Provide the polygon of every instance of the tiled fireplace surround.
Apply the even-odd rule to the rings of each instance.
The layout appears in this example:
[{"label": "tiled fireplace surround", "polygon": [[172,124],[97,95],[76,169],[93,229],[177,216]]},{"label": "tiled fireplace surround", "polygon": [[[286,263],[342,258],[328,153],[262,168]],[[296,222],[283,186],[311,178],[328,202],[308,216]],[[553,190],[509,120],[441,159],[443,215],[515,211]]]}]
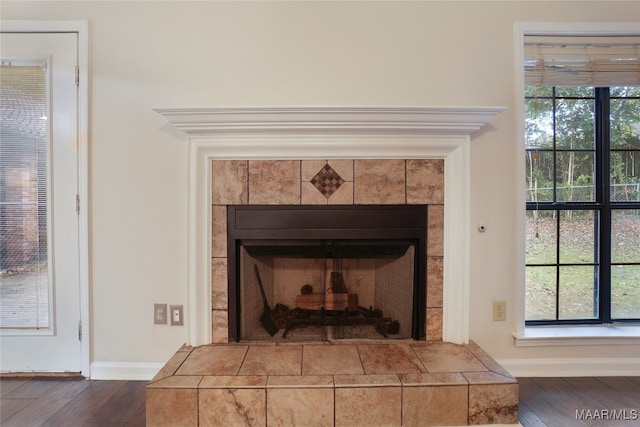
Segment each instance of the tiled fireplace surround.
[{"label": "tiled fireplace surround", "polygon": [[[466,238],[452,239],[446,221],[462,219],[464,232],[468,233],[466,171],[446,190],[452,174],[448,167],[467,167],[469,136],[501,109],[315,109],[257,110],[235,109],[158,111],[189,136],[190,149],[189,228],[190,272],[189,295],[188,316],[188,341],[147,386],[147,425],[426,425],[517,424],[518,383],[485,352],[466,337],[467,325],[447,325],[447,319],[467,319],[466,315],[446,316],[455,303],[445,304],[448,272],[444,262],[469,260],[447,252],[446,242],[466,251]],[[406,204],[428,205],[427,290],[427,341],[383,341],[374,340],[324,343],[229,343],[227,326],[226,205]],[[327,163],[346,181],[328,198],[308,181]],[[210,304],[203,304],[210,315],[202,314],[202,287],[195,284],[202,273],[193,271],[206,254],[209,260]],[[206,251],[201,237],[195,238],[195,230],[207,217],[211,237]],[[210,318],[209,339],[203,338],[202,325],[192,324]],[[369,139],[369,147],[360,145],[364,136]]]}]

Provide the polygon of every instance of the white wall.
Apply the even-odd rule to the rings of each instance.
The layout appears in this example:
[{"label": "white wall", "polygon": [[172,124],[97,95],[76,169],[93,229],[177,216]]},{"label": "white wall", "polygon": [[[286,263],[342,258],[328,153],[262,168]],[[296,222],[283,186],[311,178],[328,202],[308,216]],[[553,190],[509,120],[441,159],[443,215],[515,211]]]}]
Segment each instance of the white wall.
[{"label": "white wall", "polygon": [[511,309],[515,304],[515,239],[517,214],[514,159],[516,155],[513,26],[516,21],[610,22],[640,20],[640,1],[384,2],[154,2],[39,2],[2,0],[2,19],[88,20],[90,27],[90,107],[91,275],[93,362],[164,362],[185,341],[185,328],[152,325],[153,303],[185,304],[187,144],[153,108],[285,105],[359,105],[506,106],[510,108],[472,138],[472,224],[486,224],[487,233],[472,235],[472,286],[471,338],[499,360],[567,358],[639,357],[638,346],[515,348],[512,333],[515,329],[514,310],[508,309],[509,322],[491,321],[491,299],[505,299]]}]

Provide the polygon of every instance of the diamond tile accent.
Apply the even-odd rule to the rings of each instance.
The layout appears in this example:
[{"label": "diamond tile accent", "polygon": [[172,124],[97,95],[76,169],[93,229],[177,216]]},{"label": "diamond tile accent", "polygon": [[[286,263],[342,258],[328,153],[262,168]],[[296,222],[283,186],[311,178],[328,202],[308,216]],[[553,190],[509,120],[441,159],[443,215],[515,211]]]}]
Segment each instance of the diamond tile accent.
[{"label": "diamond tile accent", "polygon": [[327,199],[345,182],[339,174],[333,170],[333,168],[327,163],[310,181]]}]

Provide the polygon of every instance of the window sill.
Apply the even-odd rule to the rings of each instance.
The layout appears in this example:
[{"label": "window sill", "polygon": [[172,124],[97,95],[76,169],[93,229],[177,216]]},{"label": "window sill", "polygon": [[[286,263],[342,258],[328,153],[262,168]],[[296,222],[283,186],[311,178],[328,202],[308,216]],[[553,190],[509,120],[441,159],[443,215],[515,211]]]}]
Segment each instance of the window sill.
[{"label": "window sill", "polygon": [[551,327],[545,326],[525,327],[524,332],[520,334],[514,332],[515,344],[516,347],[553,346],[575,346],[620,344],[627,345],[636,345],[640,344],[640,325],[620,325],[556,326]]}]

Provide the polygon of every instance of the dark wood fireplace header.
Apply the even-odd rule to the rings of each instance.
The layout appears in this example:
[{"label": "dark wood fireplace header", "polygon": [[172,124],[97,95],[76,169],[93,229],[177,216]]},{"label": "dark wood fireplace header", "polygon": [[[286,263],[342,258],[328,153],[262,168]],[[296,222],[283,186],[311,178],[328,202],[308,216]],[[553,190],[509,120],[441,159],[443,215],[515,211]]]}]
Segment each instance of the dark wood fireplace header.
[{"label": "dark wood fireplace header", "polygon": [[228,230],[231,234],[229,239],[418,239],[426,237],[427,215],[425,205],[371,205],[309,206],[228,206]]}]

